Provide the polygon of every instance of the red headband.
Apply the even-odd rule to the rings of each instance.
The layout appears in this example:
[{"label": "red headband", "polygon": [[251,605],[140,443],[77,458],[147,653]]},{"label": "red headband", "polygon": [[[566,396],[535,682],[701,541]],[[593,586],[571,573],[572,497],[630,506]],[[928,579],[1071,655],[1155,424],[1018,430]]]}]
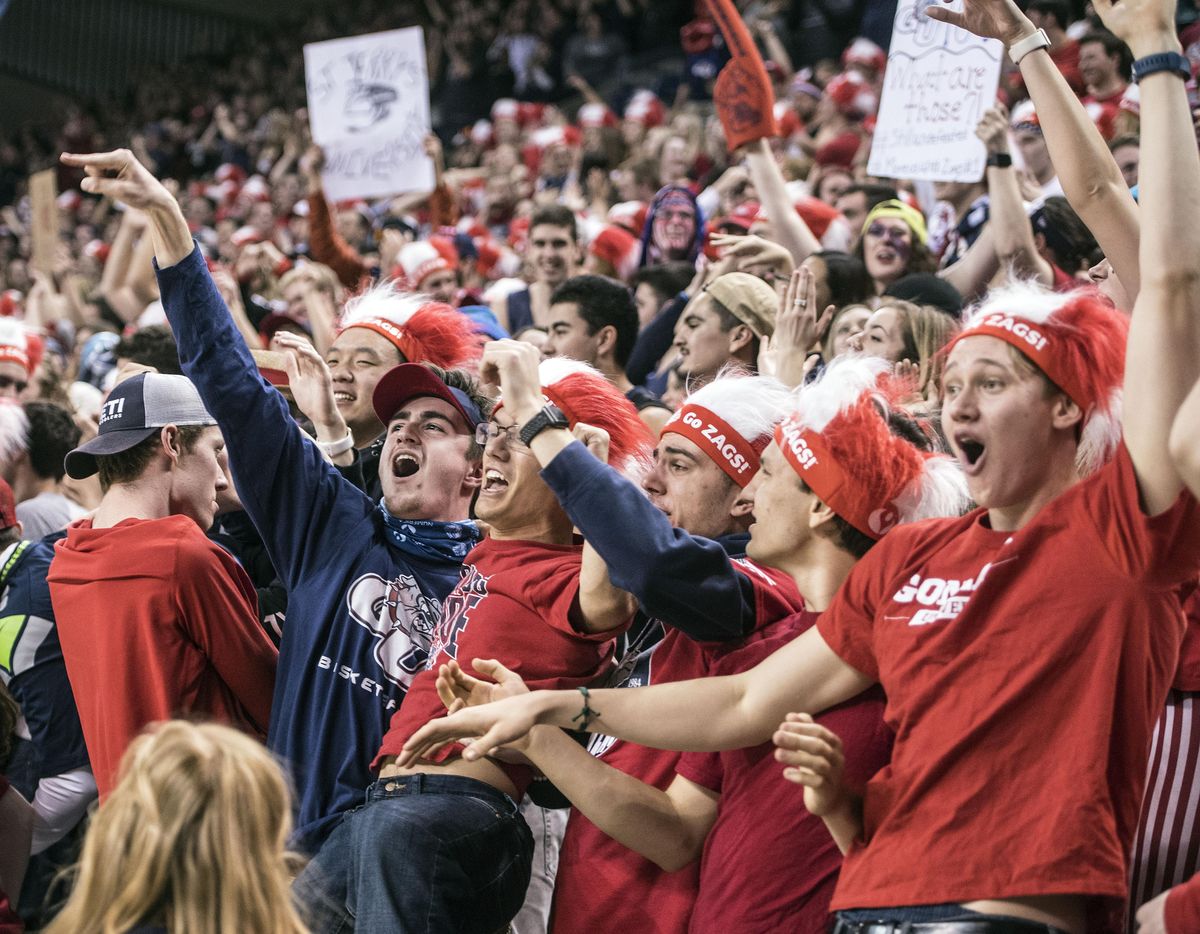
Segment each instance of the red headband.
[{"label": "red headband", "polygon": [[29,357],[26,351],[18,347],[11,345],[0,345],[0,363],[6,362],[10,362],[18,364],[28,373],[30,370],[30,362]]},{"label": "red headband", "polygon": [[670,432],[677,433],[695,442],[708,457],[742,488],[747,486],[759,469],[761,452],[766,443],[765,438],[760,445],[752,444],[712,411],[696,404],[686,404],[675,413],[662,430],[662,435]]},{"label": "red headband", "polygon": [[407,329],[383,318],[377,317],[372,317],[356,321],[346,326],[345,330],[357,327],[369,329],[379,334],[385,338],[397,348],[407,362],[419,362],[427,359],[427,354],[421,344],[411,335]]},{"label": "red headband", "polygon": [[815,495],[839,516],[855,528],[875,541],[896,525],[899,518],[898,510],[890,502],[875,509],[872,503],[866,501],[843,469],[835,460],[820,434],[803,429],[795,418],[791,417],[780,424],[775,430],[775,440],[787,461]]},{"label": "red headband", "polygon": [[971,336],[992,336],[1009,344],[1023,353],[1057,386],[1065,392],[1086,414],[1095,400],[1090,400],[1079,380],[1062,369],[1051,342],[1052,336],[1045,328],[1018,316],[997,312],[986,315],[980,322],[961,333],[947,348],[947,353],[958,341]]}]

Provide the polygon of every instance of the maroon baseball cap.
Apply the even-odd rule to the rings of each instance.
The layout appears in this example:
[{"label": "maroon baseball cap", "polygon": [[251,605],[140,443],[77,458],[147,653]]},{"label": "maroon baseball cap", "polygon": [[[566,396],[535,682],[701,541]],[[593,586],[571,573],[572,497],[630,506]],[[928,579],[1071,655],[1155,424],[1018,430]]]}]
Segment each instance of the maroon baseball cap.
[{"label": "maroon baseball cap", "polygon": [[444,400],[462,414],[470,429],[474,430],[485,419],[479,408],[464,391],[449,386],[427,367],[417,363],[403,363],[392,368],[381,378],[374,391],[372,399],[373,409],[380,420],[385,426],[406,402],[419,397],[434,397]]},{"label": "maroon baseball cap", "polygon": [[11,486],[4,480],[0,478],[0,530],[6,530],[16,525],[18,521],[15,510],[15,497]]}]

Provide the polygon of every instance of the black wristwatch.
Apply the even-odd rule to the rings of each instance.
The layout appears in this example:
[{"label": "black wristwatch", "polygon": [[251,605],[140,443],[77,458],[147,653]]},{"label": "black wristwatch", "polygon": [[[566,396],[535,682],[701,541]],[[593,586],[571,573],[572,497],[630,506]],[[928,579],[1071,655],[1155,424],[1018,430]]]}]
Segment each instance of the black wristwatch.
[{"label": "black wristwatch", "polygon": [[986,164],[988,167],[1009,168],[1012,166],[1012,158],[1010,154],[1006,152],[996,152],[987,154]]},{"label": "black wristwatch", "polygon": [[519,429],[519,438],[524,445],[529,446],[534,438],[543,431],[550,428],[569,428],[569,422],[563,411],[553,404],[547,404],[542,409]]},{"label": "black wristwatch", "polygon": [[1175,73],[1186,81],[1190,79],[1192,75],[1190,61],[1183,55],[1174,51],[1153,54],[1133,61],[1132,72],[1135,83],[1150,75],[1163,71]]}]

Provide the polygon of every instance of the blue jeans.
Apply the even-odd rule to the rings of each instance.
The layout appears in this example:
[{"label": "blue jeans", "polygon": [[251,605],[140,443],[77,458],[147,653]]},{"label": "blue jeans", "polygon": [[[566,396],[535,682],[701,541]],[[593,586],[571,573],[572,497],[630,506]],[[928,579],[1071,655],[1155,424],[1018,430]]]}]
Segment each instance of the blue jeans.
[{"label": "blue jeans", "polygon": [[439,934],[443,932],[498,934],[520,910],[530,878],[533,843],[529,828],[512,799],[487,784],[466,777],[422,774],[378,780],[368,788],[365,804],[347,814],[294,883],[294,891],[313,934],[357,931],[366,934]]},{"label": "blue jeans", "polygon": [[998,921],[1026,926],[1031,934],[1063,934],[1059,929],[1033,921],[1011,917],[979,913],[965,908],[956,903],[938,904],[875,909],[852,909],[837,912],[833,930],[837,930],[840,922],[848,925],[870,923],[921,923],[963,921],[977,922]]}]

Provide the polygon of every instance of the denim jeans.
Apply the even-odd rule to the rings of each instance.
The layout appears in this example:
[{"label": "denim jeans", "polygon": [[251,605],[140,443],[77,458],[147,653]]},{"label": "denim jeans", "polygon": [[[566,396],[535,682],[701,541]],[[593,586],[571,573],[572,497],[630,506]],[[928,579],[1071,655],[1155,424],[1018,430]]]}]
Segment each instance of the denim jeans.
[{"label": "denim jeans", "polygon": [[967,909],[956,903],[938,904],[875,909],[851,909],[837,912],[833,928],[836,932],[839,923],[851,924],[878,923],[922,923],[960,921],[985,922],[990,920],[1021,924],[1028,927],[1030,934],[1064,934],[1058,929],[1051,926],[1010,916],[1002,916],[980,913]]},{"label": "denim jeans", "polygon": [[466,777],[422,774],[382,779],[368,787],[365,804],[347,814],[294,883],[294,891],[313,934],[356,931],[362,934],[440,934],[444,932],[498,934],[521,908],[529,881],[533,844],[529,828],[512,799],[487,784]]},{"label": "denim jeans", "polygon": [[522,908],[512,921],[511,934],[547,934],[556,875],[569,809],[549,809],[538,806],[527,795],[519,807],[523,817],[530,827],[534,842],[531,879]]}]

